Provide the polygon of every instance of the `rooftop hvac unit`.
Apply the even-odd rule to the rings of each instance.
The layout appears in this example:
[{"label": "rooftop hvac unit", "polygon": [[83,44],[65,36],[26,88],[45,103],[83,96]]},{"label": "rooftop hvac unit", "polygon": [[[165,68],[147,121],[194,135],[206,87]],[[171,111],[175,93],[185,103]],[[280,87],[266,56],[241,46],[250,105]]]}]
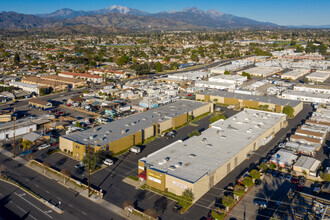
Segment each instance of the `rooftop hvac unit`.
[{"label": "rooftop hvac unit", "polygon": [[196,156],[196,154],[190,154],[189,157],[191,158],[195,158]]},{"label": "rooftop hvac unit", "polygon": [[182,162],[178,162],[175,166],[177,168],[181,166],[182,166]]}]

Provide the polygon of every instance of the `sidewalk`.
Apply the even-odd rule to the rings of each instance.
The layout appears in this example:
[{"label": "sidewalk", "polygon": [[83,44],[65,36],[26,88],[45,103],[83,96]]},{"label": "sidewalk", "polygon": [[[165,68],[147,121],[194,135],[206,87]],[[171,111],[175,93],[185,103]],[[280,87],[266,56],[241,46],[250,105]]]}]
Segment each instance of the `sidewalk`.
[{"label": "sidewalk", "polygon": [[127,177],[122,180],[123,182],[128,184],[134,187],[136,188],[134,189],[139,189],[140,187],[146,183],[146,181],[139,181],[141,180],[136,181]]}]

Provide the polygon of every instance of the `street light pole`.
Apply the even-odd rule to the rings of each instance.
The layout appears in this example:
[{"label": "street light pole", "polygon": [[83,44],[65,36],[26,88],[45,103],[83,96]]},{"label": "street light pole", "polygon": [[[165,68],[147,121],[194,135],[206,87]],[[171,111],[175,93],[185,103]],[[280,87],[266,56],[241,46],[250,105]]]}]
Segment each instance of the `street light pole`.
[{"label": "street light pole", "polygon": [[90,144],[88,144],[88,150],[87,148],[88,154],[88,198],[90,195]]},{"label": "street light pole", "polygon": [[15,158],[15,125],[16,117],[13,117],[13,158]]}]

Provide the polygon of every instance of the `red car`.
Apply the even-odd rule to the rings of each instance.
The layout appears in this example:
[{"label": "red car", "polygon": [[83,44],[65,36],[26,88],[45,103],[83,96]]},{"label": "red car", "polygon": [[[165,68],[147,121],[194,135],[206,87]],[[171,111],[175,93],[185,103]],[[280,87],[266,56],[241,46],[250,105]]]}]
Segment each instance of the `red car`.
[{"label": "red car", "polygon": [[298,182],[298,178],[294,177],[293,176],[291,180],[292,184],[297,184]]},{"label": "red car", "polygon": [[188,94],[188,96],[192,96],[192,94]]}]

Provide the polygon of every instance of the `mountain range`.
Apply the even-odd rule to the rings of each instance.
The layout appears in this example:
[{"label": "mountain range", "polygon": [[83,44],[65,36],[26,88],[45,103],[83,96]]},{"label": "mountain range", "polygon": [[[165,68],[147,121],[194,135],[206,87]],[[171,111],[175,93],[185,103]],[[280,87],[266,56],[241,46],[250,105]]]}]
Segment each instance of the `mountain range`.
[{"label": "mountain range", "polygon": [[39,30],[46,29],[49,31],[53,28],[67,31],[69,30],[78,31],[79,28],[70,28],[73,26],[83,27],[83,30],[87,31],[86,27],[95,28],[97,33],[103,28],[116,31],[125,30],[137,31],[138,30],[188,30],[235,29],[246,28],[269,29],[286,28],[270,22],[262,22],[246,18],[223,13],[213,9],[206,11],[193,7],[178,11],[174,11],[154,13],[150,13],[122,6],[115,5],[103,9],[86,11],[77,11],[67,8],[61,9],[51,13],[30,15],[13,12],[0,12],[0,29],[8,29],[12,30],[19,29],[34,29],[38,28]]}]

